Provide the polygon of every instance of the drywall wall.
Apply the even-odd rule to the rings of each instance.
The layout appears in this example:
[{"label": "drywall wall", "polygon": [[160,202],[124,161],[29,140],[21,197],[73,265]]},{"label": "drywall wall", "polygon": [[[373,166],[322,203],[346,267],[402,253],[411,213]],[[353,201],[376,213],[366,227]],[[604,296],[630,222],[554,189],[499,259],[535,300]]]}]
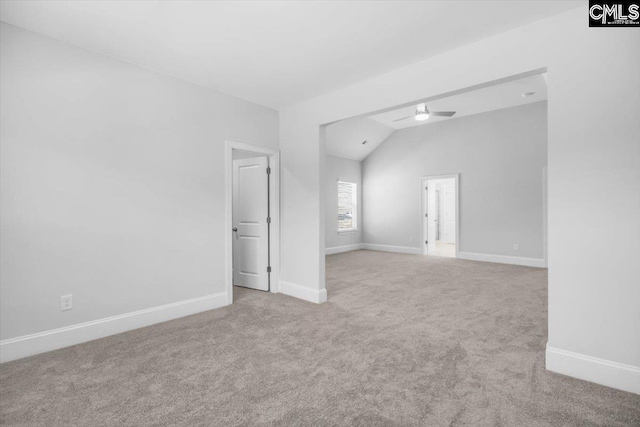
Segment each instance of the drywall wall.
[{"label": "drywall wall", "polygon": [[[339,248],[347,246],[357,245],[362,242],[363,219],[362,200],[362,179],[361,162],[359,161],[326,155],[325,195],[326,219],[325,218],[326,248]],[[337,181],[343,181],[357,183],[358,210],[358,231],[338,232],[338,204]]]},{"label": "drywall wall", "polygon": [[[548,195],[549,321],[547,367],[556,371],[611,386],[640,393],[640,225],[640,84],[640,38],[631,28],[588,28],[586,1],[575,9],[469,45],[283,109],[280,113],[280,145],[283,164],[282,237],[283,279],[315,291],[325,289],[324,220],[325,213],[322,186],[324,171],[324,125],[339,120],[381,111],[390,107],[431,100],[454,92],[538,70],[548,70]],[[594,224],[607,223],[611,228],[608,233],[593,233]],[[562,351],[567,363],[562,365],[554,362],[554,349]],[[616,247],[617,251],[602,251],[607,247]]]},{"label": "drywall wall", "polygon": [[[278,148],[278,112],[267,108],[4,24],[1,25],[1,235],[1,333],[2,340],[224,292],[224,140],[231,140]],[[74,294],[74,309],[60,311],[60,295]]]},{"label": "drywall wall", "polygon": [[[397,130],[370,155],[363,162],[363,204],[365,212],[363,242],[373,244],[421,248],[422,232],[421,202],[422,198],[421,177],[460,173],[460,189],[459,202],[460,221],[459,252],[465,252],[543,259],[543,172],[547,159],[547,101],[464,117],[458,119]],[[512,250],[515,243],[520,245],[518,251]]]}]

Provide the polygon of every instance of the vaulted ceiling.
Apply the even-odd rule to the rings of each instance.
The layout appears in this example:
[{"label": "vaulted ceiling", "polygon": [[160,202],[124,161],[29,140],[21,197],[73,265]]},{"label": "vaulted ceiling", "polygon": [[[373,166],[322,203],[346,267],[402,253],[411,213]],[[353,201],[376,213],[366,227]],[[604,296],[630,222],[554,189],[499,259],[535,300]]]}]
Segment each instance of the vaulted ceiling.
[{"label": "vaulted ceiling", "polygon": [[573,1],[495,1],[491,2],[455,1],[403,2],[395,1],[311,2],[269,1],[227,2],[201,1],[26,1],[1,1],[0,19],[5,22],[198,84],[265,105],[278,108],[301,101],[439,54],[582,5]]},{"label": "vaulted ceiling", "polygon": [[377,148],[380,144],[390,136],[394,129],[378,122],[367,118],[361,118],[342,121],[327,126],[325,135],[326,145],[326,154],[338,157],[361,161]]},{"label": "vaulted ceiling", "polygon": [[454,120],[465,116],[542,101],[547,99],[546,77],[541,74],[458,94],[425,103],[430,111],[456,111],[452,117],[430,116],[426,121],[419,121],[415,119],[416,105],[401,108],[379,114],[369,116],[369,118],[394,129],[425,125],[442,121]]},{"label": "vaulted ceiling", "polygon": [[[430,111],[457,111],[453,117],[440,117],[430,116],[426,121],[417,121],[414,117],[416,106],[403,107],[362,118],[355,118],[334,123],[326,127],[326,152],[331,155],[361,161],[371,153],[395,131],[404,128],[416,126],[425,126],[444,121],[454,121],[463,117],[516,106],[547,100],[547,93],[546,76],[541,74],[523,78],[462,93],[428,102],[427,106]],[[362,144],[363,140],[367,140],[367,144]]]}]

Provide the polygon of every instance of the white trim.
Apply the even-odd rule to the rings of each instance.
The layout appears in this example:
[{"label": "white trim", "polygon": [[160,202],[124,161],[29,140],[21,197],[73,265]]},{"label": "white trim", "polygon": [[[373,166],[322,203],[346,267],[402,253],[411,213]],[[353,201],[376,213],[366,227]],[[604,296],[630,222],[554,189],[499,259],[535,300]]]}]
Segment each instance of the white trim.
[{"label": "white trim", "polygon": [[428,227],[424,224],[426,223],[427,203],[427,198],[425,190],[425,185],[431,180],[453,178],[455,183],[455,191],[456,195],[455,200],[455,257],[459,258],[460,236],[460,230],[459,223],[460,211],[459,207],[460,203],[460,196],[459,173],[450,174],[427,176],[422,176],[420,180],[421,201],[420,208],[421,234],[421,244],[420,253],[428,256],[428,245],[424,242],[428,241]]},{"label": "white trim", "polygon": [[347,245],[333,247],[325,248],[325,254],[328,255],[358,250],[363,249],[363,244],[359,243],[355,244]]},{"label": "white trim", "polygon": [[623,364],[551,347],[547,343],[546,352],[546,369],[550,371],[584,380],[621,390],[633,393],[640,394],[640,367]]},{"label": "white trim", "polygon": [[326,289],[315,289],[284,281],[280,281],[280,292],[287,295],[314,303],[318,304],[323,303],[327,301],[327,293]]},{"label": "white trim", "polygon": [[[548,168],[544,167],[542,172],[543,188],[543,202],[542,200],[543,208],[543,256],[545,263],[545,267],[549,268],[548,267]],[[546,73],[542,75],[546,76]]]},{"label": "white trim", "polygon": [[362,249],[378,251],[399,253],[412,254],[422,254],[422,249],[415,247],[409,247],[399,246],[385,245],[365,243],[362,245]]},{"label": "white trim", "polygon": [[90,341],[190,315],[228,305],[226,292],[181,301],[88,322],[0,341],[0,362],[5,362]]},{"label": "white trim", "polygon": [[501,255],[486,254],[466,252],[458,252],[457,257],[460,259],[496,263],[517,265],[542,268],[546,268],[546,263],[544,259],[540,258],[535,258],[517,257]]},{"label": "white trim", "polygon": [[280,150],[227,140],[225,144],[225,281],[228,303],[233,304],[233,263],[232,228],[233,214],[232,199],[233,189],[232,185],[233,163],[233,150],[245,151],[269,155],[270,179],[270,206],[271,210],[270,245],[271,268],[270,285],[270,292],[275,293],[280,292],[280,273],[281,269],[280,244],[280,229],[281,225],[280,212]]}]

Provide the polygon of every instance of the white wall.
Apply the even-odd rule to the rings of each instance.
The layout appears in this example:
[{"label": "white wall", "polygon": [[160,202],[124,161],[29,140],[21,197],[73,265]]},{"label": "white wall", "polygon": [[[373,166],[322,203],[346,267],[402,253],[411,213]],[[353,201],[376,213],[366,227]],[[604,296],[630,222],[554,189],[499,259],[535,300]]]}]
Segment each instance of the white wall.
[{"label": "white wall", "polygon": [[[547,102],[537,103],[490,112],[447,121],[408,128],[396,131],[363,161],[364,243],[421,248],[421,189],[420,177],[460,173],[460,222],[459,251],[486,254],[534,258],[543,259],[543,200],[542,173],[547,161]],[[520,245],[520,251],[513,251],[514,242]]]},{"label": "white wall", "polygon": [[[549,333],[547,367],[559,372],[640,393],[640,231],[640,84],[640,36],[630,28],[588,28],[587,3],[582,1],[579,8],[469,45],[286,108],[280,114],[283,179],[283,272],[285,280],[313,289],[324,289],[324,200],[321,183],[324,172],[324,124],[418,101],[427,101],[463,88],[468,88],[538,69],[548,70],[548,179]],[[594,233],[594,224],[610,223],[609,233]],[[558,363],[560,350],[568,363]],[[608,247],[617,247],[616,251],[601,250]]]},{"label": "white wall", "polygon": [[[175,302],[224,292],[224,140],[228,139],[276,148],[278,144],[278,112],[267,108],[56,41],[3,23],[1,27],[1,236],[1,336],[3,340]],[[71,311],[60,312],[60,295],[73,294],[75,306]]]},{"label": "white wall", "polygon": [[[358,244],[362,242],[363,219],[362,200],[362,196],[363,192],[361,162],[359,161],[326,155],[325,199],[326,217],[325,221],[326,229],[326,248],[338,248]],[[338,232],[338,208],[337,181],[343,181],[357,183],[358,201],[357,212],[358,230],[354,232]]]}]

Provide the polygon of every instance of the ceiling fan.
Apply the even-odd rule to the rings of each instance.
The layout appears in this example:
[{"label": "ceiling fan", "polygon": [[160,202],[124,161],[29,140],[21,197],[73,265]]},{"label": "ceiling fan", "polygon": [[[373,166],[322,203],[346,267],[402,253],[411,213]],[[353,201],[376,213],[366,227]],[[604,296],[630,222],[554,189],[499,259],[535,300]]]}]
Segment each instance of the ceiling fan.
[{"label": "ceiling fan", "polygon": [[414,115],[409,116],[393,120],[393,122],[396,122],[408,119],[412,117],[419,121],[427,120],[430,116],[434,116],[451,117],[457,112],[453,111],[440,111],[438,112],[434,111],[432,112],[428,110],[425,103],[417,104],[416,110]]}]

